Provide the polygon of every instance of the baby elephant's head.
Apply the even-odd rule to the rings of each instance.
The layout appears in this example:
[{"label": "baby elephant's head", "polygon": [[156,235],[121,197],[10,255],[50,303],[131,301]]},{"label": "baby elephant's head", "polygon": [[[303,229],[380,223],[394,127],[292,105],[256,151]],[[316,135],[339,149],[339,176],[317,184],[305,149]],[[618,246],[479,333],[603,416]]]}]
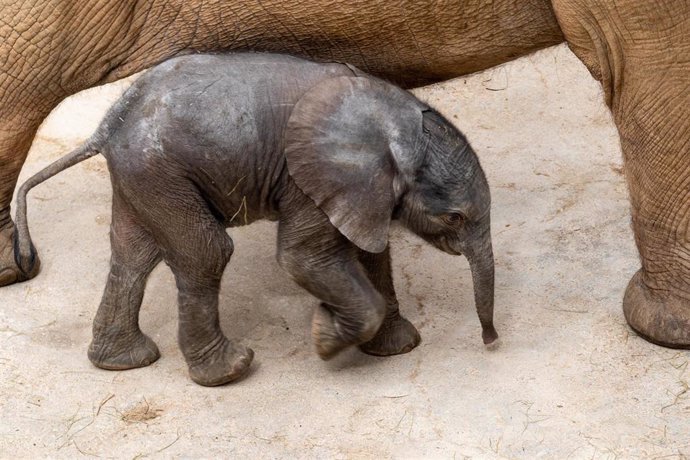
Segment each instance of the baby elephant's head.
[{"label": "baby elephant's head", "polygon": [[466,256],[470,264],[474,283],[475,299],[486,345],[498,338],[493,326],[494,266],[490,230],[490,195],[487,181],[475,154],[465,138],[453,125],[409,93],[382,81],[364,77],[338,77],[323,82],[308,91],[296,105],[288,123],[285,154],[290,175],[301,190],[312,199],[346,238],[364,251],[381,252],[387,247],[390,221],[397,217],[410,229],[438,248],[450,254]]}]

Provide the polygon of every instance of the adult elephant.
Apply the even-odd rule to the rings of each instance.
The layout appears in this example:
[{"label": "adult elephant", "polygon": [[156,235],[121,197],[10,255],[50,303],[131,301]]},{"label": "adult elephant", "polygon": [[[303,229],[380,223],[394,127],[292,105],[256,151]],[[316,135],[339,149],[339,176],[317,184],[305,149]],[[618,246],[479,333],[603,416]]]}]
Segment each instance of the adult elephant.
[{"label": "adult elephant", "polygon": [[630,326],[655,343],[675,347],[690,348],[690,6],[685,0],[449,0],[445,1],[307,0],[296,2],[277,0],[224,1],[220,0],[51,0],[20,2],[4,0],[0,5],[0,163],[0,284],[6,285],[34,277],[39,265],[36,254],[14,254],[10,201],[17,177],[39,124],[62,99],[85,88],[125,77],[164,59],[193,50],[246,49],[287,52],[318,59],[346,61],[408,87],[450,78],[480,70],[565,40],[601,84],[619,130],[631,200],[633,229],[643,265],[628,284],[623,307]]}]

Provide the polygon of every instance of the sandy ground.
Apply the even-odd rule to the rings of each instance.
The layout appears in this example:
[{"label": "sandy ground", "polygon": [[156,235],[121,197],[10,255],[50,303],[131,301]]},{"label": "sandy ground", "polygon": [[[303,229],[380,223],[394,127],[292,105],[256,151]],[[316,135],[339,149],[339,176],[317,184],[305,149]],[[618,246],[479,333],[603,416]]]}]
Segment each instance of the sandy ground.
[{"label": "sandy ground", "polygon": [[[142,329],[157,341],[163,357],[149,368],[114,373],[94,368],[86,358],[92,319],[101,295],[109,260],[110,184],[102,157],[89,160],[36,189],[29,200],[31,231],[44,263],[38,279],[0,290],[0,453],[2,457],[145,457],[456,458],[685,458],[690,455],[690,353],[651,346],[627,328],[620,305],[626,282],[639,266],[633,242],[618,139],[596,83],[563,45],[497,69],[416,91],[465,131],[480,157],[493,190],[493,231],[497,268],[496,321],[502,344],[492,352],[482,346],[466,260],[442,254],[401,229],[392,231],[396,285],[404,312],[420,329],[424,342],[410,354],[378,359],[352,350],[324,364],[313,351],[308,330],[315,300],[289,280],[275,262],[275,224],[261,223],[231,231],[237,249],[225,274],[221,298],[221,316],[225,332],[256,350],[252,373],[239,383],[211,389],[192,384],[176,342],[176,291],[169,268],[161,264],[150,278],[141,318]],[[31,151],[22,179],[69,151],[92,132],[104,110],[127,85],[122,83],[86,92],[66,101],[46,122]]]}]

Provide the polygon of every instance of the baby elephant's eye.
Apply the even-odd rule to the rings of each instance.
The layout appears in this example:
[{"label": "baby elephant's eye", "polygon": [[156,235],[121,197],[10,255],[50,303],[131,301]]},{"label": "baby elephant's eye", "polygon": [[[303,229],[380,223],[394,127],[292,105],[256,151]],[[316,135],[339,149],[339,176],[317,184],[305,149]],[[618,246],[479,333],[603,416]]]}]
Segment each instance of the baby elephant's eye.
[{"label": "baby elephant's eye", "polygon": [[448,225],[453,226],[458,226],[463,224],[466,218],[462,214],[458,213],[447,213],[441,215],[441,219]]}]

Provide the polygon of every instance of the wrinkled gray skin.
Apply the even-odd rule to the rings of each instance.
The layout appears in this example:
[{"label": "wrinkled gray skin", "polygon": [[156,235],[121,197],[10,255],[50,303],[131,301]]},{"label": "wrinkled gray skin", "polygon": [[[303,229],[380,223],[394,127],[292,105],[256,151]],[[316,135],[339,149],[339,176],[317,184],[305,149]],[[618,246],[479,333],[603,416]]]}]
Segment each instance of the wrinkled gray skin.
[{"label": "wrinkled gray skin", "polygon": [[477,308],[486,344],[498,338],[493,326],[494,270],[490,233],[490,193],[485,177],[471,146],[457,129],[409,93],[344,64],[319,64],[283,55],[250,54],[194,55],[173,59],[149,71],[134,84],[111,109],[96,132],[86,144],[34,176],[21,187],[18,200],[18,254],[32,254],[26,216],[26,195],[30,188],[58,172],[100,152],[107,158],[113,189],[110,272],[93,328],[93,339],[87,355],[96,366],[107,369],[127,369],[148,365],[160,357],[155,343],[139,329],[138,316],[148,274],[163,259],[173,270],[179,293],[179,342],[193,380],[202,385],[219,385],[237,379],[249,370],[253,351],[226,338],[219,327],[218,294],[222,274],[234,247],[224,228],[247,224],[258,219],[279,220],[278,262],[297,282],[322,301],[314,315],[312,330],[318,354],[326,360],[352,344],[375,356],[410,352],[421,340],[415,327],[400,315],[393,285],[387,239],[390,221],[396,217],[407,227],[446,253],[466,255],[471,265]]}]

